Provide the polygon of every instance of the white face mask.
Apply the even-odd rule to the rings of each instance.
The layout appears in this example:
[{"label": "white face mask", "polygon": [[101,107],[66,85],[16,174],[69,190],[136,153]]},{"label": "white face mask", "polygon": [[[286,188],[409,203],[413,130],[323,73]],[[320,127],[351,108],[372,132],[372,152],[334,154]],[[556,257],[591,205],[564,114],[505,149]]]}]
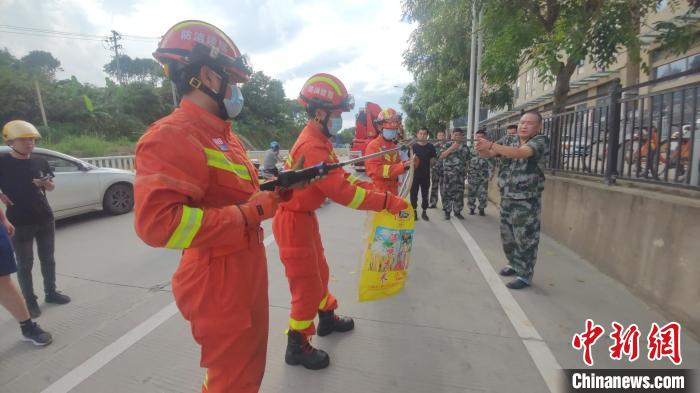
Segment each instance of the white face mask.
[{"label": "white face mask", "polygon": [[224,104],[228,117],[232,119],[239,115],[243,107],[244,103],[244,98],[240,89],[237,85],[231,85],[232,92],[231,97],[227,99],[224,99]]},{"label": "white face mask", "polygon": [[338,117],[331,117],[329,120],[328,128],[329,134],[334,135],[335,135],[339,132],[342,127],[342,119],[339,115]]}]

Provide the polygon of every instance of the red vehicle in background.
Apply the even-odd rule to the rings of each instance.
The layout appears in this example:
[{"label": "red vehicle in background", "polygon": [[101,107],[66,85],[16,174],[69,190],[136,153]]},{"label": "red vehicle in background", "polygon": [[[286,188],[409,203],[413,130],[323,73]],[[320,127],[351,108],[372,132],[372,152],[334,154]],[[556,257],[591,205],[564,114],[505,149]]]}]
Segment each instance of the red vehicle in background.
[{"label": "red vehicle in background", "polygon": [[[354,159],[363,156],[365,151],[366,145],[375,138],[378,133],[373,122],[381,111],[381,107],[374,103],[368,101],[363,109],[362,107],[356,116],[355,134],[349,154],[349,159]],[[355,170],[364,171],[364,162],[359,162],[354,164]]]}]

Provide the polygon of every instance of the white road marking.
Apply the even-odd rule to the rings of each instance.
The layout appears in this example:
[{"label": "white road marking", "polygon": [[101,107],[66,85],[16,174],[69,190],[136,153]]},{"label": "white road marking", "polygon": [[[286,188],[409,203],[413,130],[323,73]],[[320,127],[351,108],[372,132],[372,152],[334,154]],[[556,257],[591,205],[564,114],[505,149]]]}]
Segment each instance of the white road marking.
[{"label": "white road marking", "polygon": [[524,312],[500,278],[477,243],[461,223],[455,219],[450,219],[453,225],[469,250],[486,281],[519,336],[548,387],[551,393],[561,392],[561,379],[563,375],[559,364],[551,351]]},{"label": "white road marking", "polygon": [[[90,358],[66,374],[42,391],[41,393],[67,393],[84,381],[111,361],[147,335],[179,312],[174,301],[166,306],[143,322],[98,352]],[[271,234],[263,242],[264,246],[266,247],[275,242],[274,238]]]}]

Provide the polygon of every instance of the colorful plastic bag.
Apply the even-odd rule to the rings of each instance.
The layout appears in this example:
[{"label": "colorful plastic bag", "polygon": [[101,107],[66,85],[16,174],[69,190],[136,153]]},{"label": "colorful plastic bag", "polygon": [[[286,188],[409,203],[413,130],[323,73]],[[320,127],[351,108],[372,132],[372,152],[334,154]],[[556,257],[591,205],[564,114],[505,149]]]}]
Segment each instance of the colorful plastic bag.
[{"label": "colorful plastic bag", "polygon": [[401,291],[405,283],[410,263],[414,232],[414,210],[410,207],[398,215],[394,215],[386,211],[369,213],[366,224],[366,231],[369,235],[363,242],[365,246],[359,284],[358,300],[362,302],[382,299],[393,295]]},{"label": "colorful plastic bag", "polygon": [[[358,298],[360,302],[378,300],[394,295],[402,290],[406,281],[411,258],[414,234],[414,211],[409,203],[408,208],[396,216],[386,211],[368,213],[362,245],[364,245],[361,270],[359,282]],[[404,178],[398,194],[406,199],[411,186],[415,169],[412,165]],[[413,157],[409,149],[409,160]]]}]

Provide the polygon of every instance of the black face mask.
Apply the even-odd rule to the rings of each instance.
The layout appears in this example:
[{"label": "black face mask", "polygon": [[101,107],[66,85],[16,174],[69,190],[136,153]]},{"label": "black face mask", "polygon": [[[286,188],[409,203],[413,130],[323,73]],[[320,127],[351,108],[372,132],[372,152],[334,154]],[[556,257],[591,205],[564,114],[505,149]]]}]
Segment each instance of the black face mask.
[{"label": "black face mask", "polygon": [[322,126],[322,130],[325,136],[329,138],[333,137],[332,136],[329,130],[328,125],[331,115],[330,117],[330,112],[323,110],[326,114],[325,120],[321,121],[315,115],[315,120],[319,122]]}]

